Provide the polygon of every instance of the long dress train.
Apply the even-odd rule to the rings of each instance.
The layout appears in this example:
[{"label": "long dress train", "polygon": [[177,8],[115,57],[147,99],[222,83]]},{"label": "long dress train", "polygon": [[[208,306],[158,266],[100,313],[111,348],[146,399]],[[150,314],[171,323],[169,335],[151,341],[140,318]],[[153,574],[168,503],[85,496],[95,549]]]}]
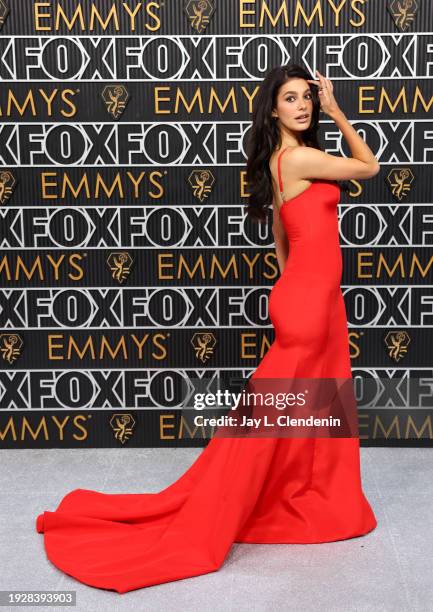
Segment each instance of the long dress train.
[{"label": "long dress train", "polygon": [[[361,487],[359,438],[223,438],[213,437],[196,460],[177,481],[158,493],[111,494],[77,488],[64,497],[55,511],[45,511],[37,517],[36,529],[43,534],[47,558],[65,573],[88,585],[123,592],[216,571],[220,568],[234,542],[263,543],[315,543],[335,541],[363,535],[376,528],[376,519]],[[269,314],[275,330],[275,339],[251,378],[351,378],[346,310],[340,286],[342,266],[337,213],[340,191],[336,182],[313,181],[304,192],[282,204],[280,214],[290,245],[289,260],[269,296]],[[278,156],[279,189],[282,194],[280,159],[283,149]]]}]

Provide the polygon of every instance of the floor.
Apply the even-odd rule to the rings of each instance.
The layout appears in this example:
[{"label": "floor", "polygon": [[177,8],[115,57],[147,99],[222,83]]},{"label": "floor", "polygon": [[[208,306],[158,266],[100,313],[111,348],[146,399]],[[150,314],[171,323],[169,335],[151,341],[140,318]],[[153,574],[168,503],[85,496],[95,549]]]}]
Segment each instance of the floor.
[{"label": "floor", "polygon": [[[34,531],[35,516],[45,510],[54,510],[65,493],[77,487],[109,492],[156,492],[177,479],[203,449],[76,449],[6,450],[1,451],[0,546],[0,590],[76,590],[76,611],[177,611],[181,610],[223,612],[295,610],[329,612],[337,611],[346,612],[433,612],[433,448],[362,448],[361,452],[363,487],[378,520],[378,527],[366,536],[338,542],[310,545],[272,545],[234,544],[224,565],[218,572],[120,594],[89,587],[62,573],[46,559],[42,535]],[[62,610],[66,608],[38,607],[39,610]]]}]

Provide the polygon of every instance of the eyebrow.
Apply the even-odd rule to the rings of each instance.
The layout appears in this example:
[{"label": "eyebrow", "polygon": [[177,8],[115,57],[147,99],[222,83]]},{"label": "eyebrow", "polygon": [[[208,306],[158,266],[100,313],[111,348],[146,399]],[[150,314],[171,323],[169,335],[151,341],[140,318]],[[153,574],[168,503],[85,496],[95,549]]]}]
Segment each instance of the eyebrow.
[{"label": "eyebrow", "polygon": [[[283,95],[285,95],[289,93],[293,93],[294,94],[298,93],[298,92],[291,90],[286,91]],[[310,87],[308,88],[303,92],[306,93],[307,91],[311,91],[311,88]]]}]

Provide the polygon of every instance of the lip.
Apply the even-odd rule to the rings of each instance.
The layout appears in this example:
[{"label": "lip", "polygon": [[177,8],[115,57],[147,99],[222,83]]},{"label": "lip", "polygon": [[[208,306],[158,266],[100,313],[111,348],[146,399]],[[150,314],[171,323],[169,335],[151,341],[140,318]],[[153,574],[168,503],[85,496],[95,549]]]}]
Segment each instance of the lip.
[{"label": "lip", "polygon": [[309,116],[308,114],[303,118],[297,118],[296,120],[303,123],[308,121],[309,120]]}]

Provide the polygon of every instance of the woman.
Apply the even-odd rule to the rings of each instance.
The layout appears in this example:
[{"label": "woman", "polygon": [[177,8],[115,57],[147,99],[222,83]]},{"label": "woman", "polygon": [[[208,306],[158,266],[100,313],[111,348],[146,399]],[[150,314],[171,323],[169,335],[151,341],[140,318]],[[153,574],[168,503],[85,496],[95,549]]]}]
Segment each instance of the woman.
[{"label": "woman", "polygon": [[[108,494],[78,488],[65,496],[55,512],[45,511],[37,517],[37,530],[44,535],[47,556],[57,567],[88,585],[122,592],[215,571],[221,567],[233,542],[266,543],[314,543],[334,541],[364,535],[376,527],[376,518],[361,489],[358,437],[223,437],[221,427],[189,469],[173,484],[156,494]],[[256,220],[266,219],[265,206],[273,204],[273,227],[277,258],[281,274],[270,295],[269,312],[277,336],[251,378],[258,383],[261,379],[351,378],[346,312],[340,287],[341,267],[337,213],[340,189],[335,181],[352,178],[364,179],[374,176],[380,168],[372,153],[346,119],[335,101],[332,84],[319,73],[315,81],[303,69],[293,65],[273,69],[262,84],[254,113],[247,174],[252,189],[248,213]],[[354,156],[349,159],[328,155],[318,149],[317,134],[320,107],[337,123]]]}]

